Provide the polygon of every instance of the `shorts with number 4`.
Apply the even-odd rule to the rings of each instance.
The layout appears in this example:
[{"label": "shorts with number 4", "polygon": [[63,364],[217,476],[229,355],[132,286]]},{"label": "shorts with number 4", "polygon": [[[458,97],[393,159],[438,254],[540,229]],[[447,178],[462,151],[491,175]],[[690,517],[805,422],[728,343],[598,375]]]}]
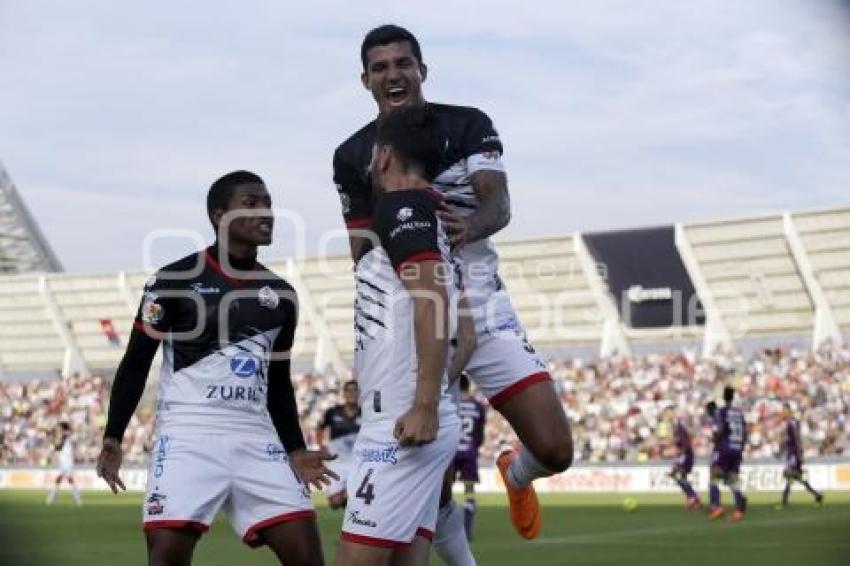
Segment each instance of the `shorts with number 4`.
[{"label": "shorts with number 4", "polygon": [[307,489],[295,476],[284,450],[277,437],[164,433],[159,435],[153,448],[143,509],[143,524],[146,531],[161,528],[189,529],[201,533],[206,532],[219,509],[224,511],[236,532],[246,544],[253,546],[262,544],[261,531],[286,521],[314,519],[315,512]]},{"label": "shorts with number 4", "polygon": [[460,431],[458,421],[441,423],[437,438],[429,444],[415,447],[399,447],[392,434],[392,422],[379,426],[361,428],[354,449],[347,487],[348,498],[341,536],[342,540],[355,543],[386,548],[401,548],[411,543],[417,535],[432,540],[436,524],[443,476],[456,451]]}]

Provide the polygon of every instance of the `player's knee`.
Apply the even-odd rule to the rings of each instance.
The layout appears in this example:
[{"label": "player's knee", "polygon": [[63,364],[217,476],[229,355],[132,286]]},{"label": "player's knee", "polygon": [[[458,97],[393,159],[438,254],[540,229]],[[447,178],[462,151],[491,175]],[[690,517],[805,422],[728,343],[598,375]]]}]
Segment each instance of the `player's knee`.
[{"label": "player's knee", "polygon": [[559,442],[554,442],[547,446],[545,451],[537,458],[541,465],[551,472],[556,473],[562,472],[568,469],[571,465],[573,461],[573,446],[572,439],[568,437]]}]

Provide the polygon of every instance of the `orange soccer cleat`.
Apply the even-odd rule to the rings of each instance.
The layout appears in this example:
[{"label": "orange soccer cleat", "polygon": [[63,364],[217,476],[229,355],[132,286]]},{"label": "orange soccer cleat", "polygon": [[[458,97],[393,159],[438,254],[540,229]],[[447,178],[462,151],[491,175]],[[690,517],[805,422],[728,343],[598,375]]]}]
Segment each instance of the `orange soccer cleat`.
[{"label": "orange soccer cleat", "polygon": [[702,508],[702,504],[698,498],[692,498],[688,500],[686,504],[686,508],[692,510],[698,510]]},{"label": "orange soccer cleat", "polygon": [[729,519],[729,522],[738,522],[744,519],[744,513],[738,510],[735,510]]},{"label": "orange soccer cleat", "polygon": [[507,477],[507,470],[517,454],[512,450],[508,449],[498,455],[496,462],[508,495],[511,521],[519,535],[526,539],[534,539],[539,535],[542,523],[539,504],[534,487],[530,485],[524,488],[517,488],[512,486]]},{"label": "orange soccer cleat", "polygon": [[710,509],[708,516],[710,520],[714,520],[721,519],[724,515],[724,510],[721,506],[717,506]]}]

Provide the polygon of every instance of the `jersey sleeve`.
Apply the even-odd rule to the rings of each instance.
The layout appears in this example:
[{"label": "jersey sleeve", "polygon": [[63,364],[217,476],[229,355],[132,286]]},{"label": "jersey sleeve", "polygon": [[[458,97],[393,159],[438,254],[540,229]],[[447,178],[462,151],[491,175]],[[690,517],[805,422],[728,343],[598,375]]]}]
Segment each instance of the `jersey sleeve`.
[{"label": "jersey sleeve", "polygon": [[438,220],[433,206],[426,202],[427,197],[421,198],[417,195],[409,194],[405,192],[383,198],[376,211],[376,225],[381,244],[387,253],[394,268],[397,272],[406,264],[430,260],[441,260],[442,256],[440,251],[438,237]]},{"label": "jersey sleeve", "polygon": [[331,426],[332,420],[333,411],[333,407],[327,409],[324,413],[321,421],[318,428],[322,429]]},{"label": "jersey sleeve", "polygon": [[504,172],[505,168],[501,158],[504,150],[498,133],[489,117],[483,111],[475,110],[470,120],[463,139],[463,153],[467,160],[467,170],[470,175],[481,170],[492,170]]},{"label": "jersey sleeve", "polygon": [[161,271],[147,280],[144,287],[140,305],[135,317],[133,327],[152,338],[161,339],[163,333],[169,332],[175,312],[176,293],[166,275]]},{"label": "jersey sleeve", "polygon": [[369,226],[372,213],[372,207],[371,188],[363,177],[358,174],[358,168],[345,154],[341,147],[334,152],[333,163],[333,179],[340,199],[342,214],[348,228],[365,228]]},{"label": "jersey sleeve", "polygon": [[284,311],[284,319],[280,334],[275,346],[277,352],[281,353],[290,351],[294,344],[295,335],[298,319],[298,300],[296,292],[289,288],[282,298],[281,306]]}]

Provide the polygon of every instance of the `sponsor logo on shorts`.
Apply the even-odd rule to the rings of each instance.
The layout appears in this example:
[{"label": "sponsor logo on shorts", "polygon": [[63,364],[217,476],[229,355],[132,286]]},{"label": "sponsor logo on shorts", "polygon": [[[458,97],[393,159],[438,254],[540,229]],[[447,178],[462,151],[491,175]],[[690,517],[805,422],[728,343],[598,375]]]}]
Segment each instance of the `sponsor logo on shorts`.
[{"label": "sponsor logo on shorts", "polygon": [[348,518],[350,522],[358,525],[367,527],[371,528],[375,528],[378,526],[376,522],[370,519],[364,518],[359,517],[359,511],[355,510],[350,512]]},{"label": "sponsor logo on shorts", "polygon": [[162,502],[168,497],[157,492],[153,492],[146,500],[146,513],[151,516],[160,515],[164,512],[164,506]]},{"label": "sponsor logo on shorts", "polygon": [[260,402],[260,390],[254,387],[223,385],[207,385],[206,399],[215,400],[219,399],[227,401],[243,401]]},{"label": "sponsor logo on shorts", "polygon": [[154,468],[153,473],[155,478],[160,478],[164,474],[166,461],[170,442],[170,438],[166,435],[160,435],[154,447]]},{"label": "sponsor logo on shorts", "polygon": [[271,459],[275,461],[286,461],[287,455],[282,445],[269,443],[266,448],[266,452]]},{"label": "sponsor logo on shorts", "polygon": [[366,448],[362,449],[357,453],[362,462],[374,463],[388,463],[395,466],[398,462],[398,457],[399,445],[383,448]]},{"label": "sponsor logo on shorts", "polygon": [[232,373],[239,378],[247,379],[257,374],[259,366],[258,361],[254,355],[244,352],[235,353],[230,360],[230,368]]}]

